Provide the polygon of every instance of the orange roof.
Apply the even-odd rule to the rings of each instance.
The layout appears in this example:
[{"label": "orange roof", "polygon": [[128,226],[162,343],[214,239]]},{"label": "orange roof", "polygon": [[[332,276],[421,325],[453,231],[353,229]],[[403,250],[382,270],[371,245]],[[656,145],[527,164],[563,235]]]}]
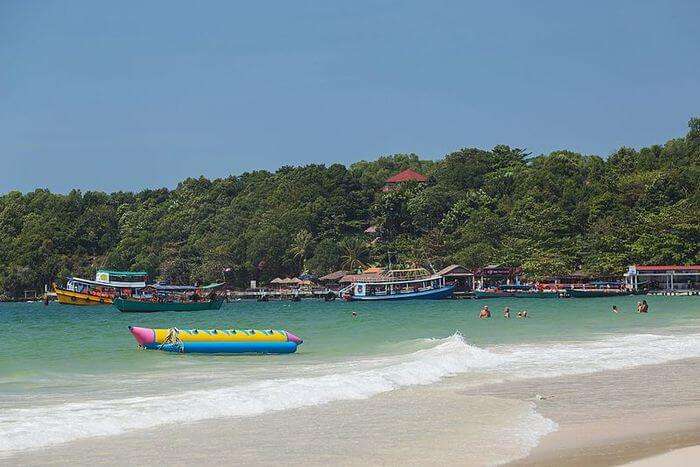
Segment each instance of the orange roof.
[{"label": "orange roof", "polygon": [[385,183],[397,183],[409,181],[427,182],[427,177],[411,169],[407,169],[387,179]]}]

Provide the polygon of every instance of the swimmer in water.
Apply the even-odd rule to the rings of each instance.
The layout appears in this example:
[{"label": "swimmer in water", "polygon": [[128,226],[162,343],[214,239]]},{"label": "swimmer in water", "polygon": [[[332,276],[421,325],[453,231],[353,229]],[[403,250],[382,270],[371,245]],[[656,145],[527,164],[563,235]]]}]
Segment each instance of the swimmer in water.
[{"label": "swimmer in water", "polygon": [[510,311],[509,307],[505,307],[503,313],[503,317],[507,319],[510,319]]},{"label": "swimmer in water", "polygon": [[491,318],[491,314],[489,309],[488,306],[484,306],[480,312],[479,317],[481,319],[486,319]]},{"label": "swimmer in water", "polygon": [[619,310],[617,306],[612,306],[612,312],[617,314],[618,312],[619,314]]},{"label": "swimmer in water", "polygon": [[351,314],[353,319],[356,319],[358,316],[357,312],[353,311]]}]

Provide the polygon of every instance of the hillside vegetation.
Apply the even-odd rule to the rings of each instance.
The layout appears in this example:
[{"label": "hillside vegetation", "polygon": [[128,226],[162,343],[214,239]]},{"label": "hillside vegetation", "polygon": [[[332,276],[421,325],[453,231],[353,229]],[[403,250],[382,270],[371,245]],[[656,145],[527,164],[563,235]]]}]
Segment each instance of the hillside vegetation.
[{"label": "hillside vegetation", "polygon": [[[349,167],[338,164],[280,168],[277,172],[259,171],[214,180],[190,178],[175,188],[112,193],[72,191],[64,196],[41,189],[29,193],[11,192],[0,197],[0,289],[13,296],[71,274],[89,278],[98,267],[147,270],[153,277],[184,283],[221,280],[224,269],[230,268],[227,279],[240,285],[255,277],[264,282],[277,276],[291,276],[306,270],[318,274],[370,264],[385,264],[390,251],[393,261],[439,266],[456,263],[471,267],[495,264],[520,266],[533,278],[582,270],[598,274],[620,274],[632,263],[700,263],[700,119],[692,119],[687,136],[639,150],[623,147],[605,159],[562,150],[533,158],[520,149],[499,145],[490,150],[464,148],[434,162],[403,154],[355,163]],[[410,183],[387,193],[381,191],[385,179],[407,167],[429,176],[426,185]],[[363,232],[369,226],[377,226],[380,239]]]}]

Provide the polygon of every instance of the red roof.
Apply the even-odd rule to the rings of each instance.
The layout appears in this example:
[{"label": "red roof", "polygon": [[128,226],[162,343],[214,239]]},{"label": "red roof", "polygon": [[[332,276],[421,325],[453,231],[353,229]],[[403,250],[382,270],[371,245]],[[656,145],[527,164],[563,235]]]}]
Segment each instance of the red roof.
[{"label": "red roof", "polygon": [[411,169],[407,169],[387,179],[385,183],[398,183],[407,181],[411,181],[426,182],[428,178],[421,174]]},{"label": "red roof", "polygon": [[639,271],[663,270],[666,271],[672,270],[674,271],[683,270],[687,270],[700,271],[700,265],[647,265],[635,265],[635,268]]}]

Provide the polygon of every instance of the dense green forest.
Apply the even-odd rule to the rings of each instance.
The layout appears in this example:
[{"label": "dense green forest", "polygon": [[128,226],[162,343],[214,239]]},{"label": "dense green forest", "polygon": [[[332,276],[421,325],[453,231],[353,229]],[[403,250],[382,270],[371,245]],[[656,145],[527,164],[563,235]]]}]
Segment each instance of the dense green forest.
[{"label": "dense green forest", "polygon": [[[691,119],[687,136],[639,150],[623,147],[606,158],[562,151],[534,157],[523,150],[502,145],[486,150],[471,148],[458,150],[437,161],[421,159],[415,154],[402,154],[346,165],[282,167],[275,172],[259,171],[219,179],[193,178],[181,182],[176,188],[112,193],[72,191],[64,195],[39,189],[30,193],[10,192],[0,198],[0,290],[11,297],[25,290],[43,290],[43,285],[73,275],[90,278],[99,267],[148,270],[152,277],[184,283],[220,280],[228,267],[227,280],[240,285],[255,277],[264,283],[274,277],[297,275],[303,270],[318,274],[370,264],[386,264],[388,257],[405,264],[430,264],[437,268],[455,262],[472,268],[489,264],[518,265],[532,278],[578,271],[600,274],[621,274],[630,263],[700,263],[700,119]],[[429,178],[426,184],[409,183],[396,190],[381,192],[386,178],[406,168],[418,170]],[[379,228],[376,236],[363,233],[369,225]]]}]

